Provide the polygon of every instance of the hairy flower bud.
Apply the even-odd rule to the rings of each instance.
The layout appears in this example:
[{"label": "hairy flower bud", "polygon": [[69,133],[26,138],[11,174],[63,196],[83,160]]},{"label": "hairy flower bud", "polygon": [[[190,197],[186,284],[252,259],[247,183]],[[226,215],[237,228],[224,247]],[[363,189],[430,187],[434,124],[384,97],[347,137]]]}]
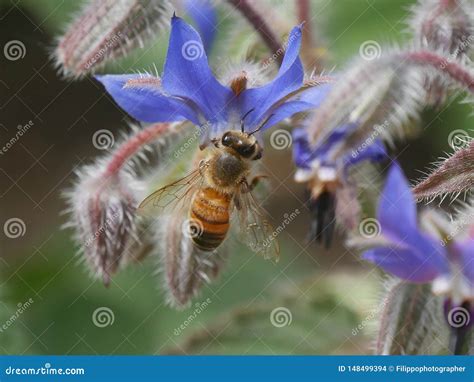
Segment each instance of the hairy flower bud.
[{"label": "hairy flower bud", "polygon": [[109,284],[110,278],[128,258],[135,255],[130,251],[140,242],[136,233],[137,227],[135,212],[138,198],[141,194],[141,186],[130,171],[121,171],[109,177],[104,177],[104,166],[101,161],[99,164],[86,166],[77,172],[78,181],[72,189],[66,195],[71,214],[71,222],[66,225],[75,229],[76,240],[80,246],[86,260],[94,274],[102,279],[105,285]]},{"label": "hairy flower bud", "polygon": [[474,140],[471,140],[465,148],[458,149],[449,157],[441,162],[424,180],[417,184],[413,191],[417,198],[433,198],[440,196],[452,195],[457,196],[462,193],[474,189]]},{"label": "hairy flower bud", "polygon": [[139,46],[143,47],[144,43],[169,24],[169,18],[171,14],[171,9],[168,0],[92,0],[86,4],[79,16],[68,28],[66,32],[60,39],[54,55],[58,66],[66,76],[77,77],[93,72],[101,65],[113,59],[124,57],[133,49]]},{"label": "hairy flower bud", "polygon": [[189,305],[193,297],[197,295],[206,283],[210,283],[212,279],[216,278],[222,268],[225,257],[222,253],[212,252],[202,252],[194,246],[192,239],[193,235],[199,234],[199,231],[203,229],[200,222],[187,219],[181,211],[177,211],[172,216],[163,217],[163,221],[160,222],[161,232],[159,232],[159,240],[161,244],[161,251],[163,259],[165,278],[165,288],[170,305],[180,308],[184,308]]},{"label": "hairy flower bud", "polygon": [[[450,62],[457,60],[461,62],[469,57],[468,53],[473,50],[474,40],[474,9],[468,1],[460,0],[421,0],[412,10],[413,15],[410,21],[410,26],[413,32],[415,46],[440,52],[449,57]],[[427,104],[440,107],[445,102],[449,88],[441,76],[437,75],[435,78],[427,79]]]}]

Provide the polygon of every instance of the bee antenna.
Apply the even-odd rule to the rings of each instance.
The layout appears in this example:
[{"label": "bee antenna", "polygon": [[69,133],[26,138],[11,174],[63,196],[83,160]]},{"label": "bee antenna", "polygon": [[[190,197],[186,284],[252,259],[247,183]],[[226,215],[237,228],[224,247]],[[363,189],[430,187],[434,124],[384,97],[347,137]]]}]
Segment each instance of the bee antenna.
[{"label": "bee antenna", "polygon": [[244,130],[244,121],[247,116],[256,109],[254,108],[251,109],[245,113],[241,120],[241,131],[243,134]]},{"label": "bee antenna", "polygon": [[275,115],[276,114],[272,114],[268,116],[256,129],[248,134],[249,136],[252,135],[257,132],[261,130],[270,119],[271,117]]}]

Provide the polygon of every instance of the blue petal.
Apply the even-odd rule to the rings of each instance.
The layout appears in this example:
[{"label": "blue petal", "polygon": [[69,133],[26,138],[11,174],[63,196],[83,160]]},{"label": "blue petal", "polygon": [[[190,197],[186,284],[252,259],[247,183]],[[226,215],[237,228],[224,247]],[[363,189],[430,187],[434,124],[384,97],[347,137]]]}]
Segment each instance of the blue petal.
[{"label": "blue petal", "polygon": [[293,130],[293,135],[292,133],[293,141],[293,155],[294,161],[297,167],[302,168],[309,169],[312,159],[312,151],[308,141],[307,131],[303,128],[298,128]]},{"label": "blue petal", "polygon": [[366,251],[363,255],[364,259],[373,263],[385,270],[387,272],[407,281],[420,283],[429,282],[435,279],[439,274],[439,270],[431,262],[430,257],[427,256],[424,258],[418,256],[410,249],[381,247]]},{"label": "blue petal", "polygon": [[214,77],[209,67],[207,57],[203,48],[203,44],[199,35],[194,29],[180,18],[175,16],[172,19],[172,26],[168,51],[166,61],[164,66],[163,83],[163,87],[167,93],[192,100],[200,109],[203,113],[205,118],[211,123],[221,121],[225,121],[227,116],[226,108],[233,94],[231,90],[221,85]]},{"label": "blue petal", "polygon": [[265,118],[269,113],[271,106],[290,93],[301,87],[304,74],[302,65],[298,56],[301,42],[301,26],[296,26],[290,33],[288,40],[288,44],[283,61],[277,76],[273,81],[263,86],[246,90],[239,96],[241,104],[241,115],[243,115],[253,108],[257,109],[246,117],[246,125],[250,128],[255,126]]},{"label": "blue petal", "polygon": [[330,87],[329,85],[323,85],[315,87],[309,88],[294,97],[289,98],[287,101],[278,106],[267,111],[267,114],[271,116],[262,129],[262,131],[267,129],[285,119],[290,117],[299,112],[307,111],[314,108],[317,108],[328,94]]},{"label": "blue petal", "polygon": [[348,133],[357,126],[354,124],[346,124],[341,126],[340,126],[331,133],[323,143],[316,148],[310,146],[307,135],[306,130],[302,129],[296,130],[294,136],[295,153],[294,154],[295,162],[298,167],[309,168],[312,161],[317,160],[322,163],[333,166],[333,160],[329,159],[331,152],[336,146],[340,142],[346,137]]},{"label": "blue petal", "polygon": [[195,22],[200,35],[203,41],[204,47],[207,54],[211,51],[213,43],[214,42],[217,29],[217,16],[215,8],[210,0],[185,0],[185,7],[186,11]]},{"label": "blue petal", "polygon": [[345,157],[345,166],[351,166],[367,160],[374,162],[379,162],[388,158],[388,156],[384,145],[381,140],[377,140],[372,143],[359,151],[354,151],[350,154]]},{"label": "blue petal", "polygon": [[197,115],[194,110],[181,100],[172,98],[160,93],[159,89],[146,86],[139,88],[135,87],[131,88],[124,88],[124,86],[129,80],[143,78],[139,75],[104,75],[94,77],[105,86],[105,88],[119,106],[135,119],[145,122],[167,122],[184,120],[187,119],[199,125],[199,121]]},{"label": "blue petal", "polygon": [[414,232],[418,232],[416,205],[409,185],[403,173],[398,164],[393,164],[390,168],[380,200],[378,207],[378,219],[381,225],[384,236],[389,236],[393,239],[399,239],[403,241],[412,236]]},{"label": "blue petal", "polygon": [[380,200],[378,207],[378,218],[381,228],[383,236],[393,242],[394,246],[400,246],[403,248],[410,248],[411,258],[419,262],[428,260],[430,269],[435,268],[439,274],[445,274],[449,272],[449,268],[446,257],[446,254],[442,246],[420,231],[417,224],[417,216],[416,205],[411,190],[405,177],[398,164],[394,163],[390,169]]}]

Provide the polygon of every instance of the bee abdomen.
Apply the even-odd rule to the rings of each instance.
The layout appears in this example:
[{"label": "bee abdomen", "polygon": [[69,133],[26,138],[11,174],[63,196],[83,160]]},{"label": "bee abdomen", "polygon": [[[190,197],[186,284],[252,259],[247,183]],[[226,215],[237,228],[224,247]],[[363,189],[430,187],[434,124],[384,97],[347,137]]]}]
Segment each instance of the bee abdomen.
[{"label": "bee abdomen", "polygon": [[196,227],[192,236],[194,244],[200,249],[204,251],[213,251],[222,243],[225,238],[229,228],[229,208],[231,196],[219,192],[211,188],[203,188],[194,196],[190,211],[190,220]]}]

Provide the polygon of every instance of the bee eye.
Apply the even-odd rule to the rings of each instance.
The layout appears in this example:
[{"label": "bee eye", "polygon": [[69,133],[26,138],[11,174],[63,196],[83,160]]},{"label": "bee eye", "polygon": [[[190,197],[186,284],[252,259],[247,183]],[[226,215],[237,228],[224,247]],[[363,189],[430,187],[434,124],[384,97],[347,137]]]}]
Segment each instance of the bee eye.
[{"label": "bee eye", "polygon": [[246,145],[245,146],[241,146],[238,151],[240,155],[241,155],[244,157],[249,157],[253,154],[255,149],[255,145],[249,145],[251,146]]},{"label": "bee eye", "polygon": [[230,137],[229,133],[225,133],[222,137],[221,141],[224,146],[230,146],[232,142],[233,141],[231,135]]}]

